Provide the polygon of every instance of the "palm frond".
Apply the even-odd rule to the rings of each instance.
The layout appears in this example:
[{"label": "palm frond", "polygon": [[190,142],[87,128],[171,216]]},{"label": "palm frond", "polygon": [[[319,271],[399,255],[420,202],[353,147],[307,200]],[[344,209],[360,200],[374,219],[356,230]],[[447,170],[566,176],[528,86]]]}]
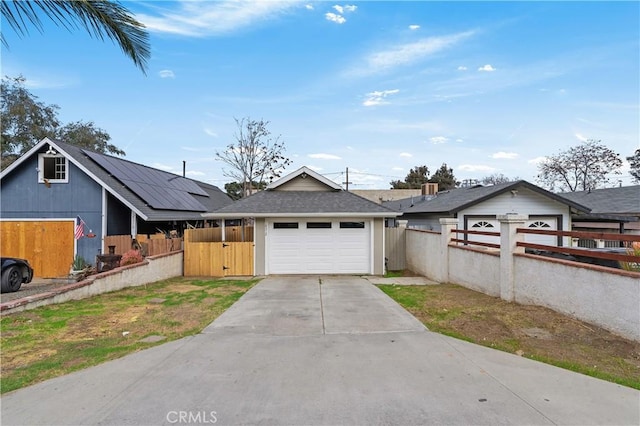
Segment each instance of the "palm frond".
[{"label": "palm frond", "polygon": [[[2,0],[0,10],[10,27],[21,36],[27,35],[29,23],[42,32],[43,27],[40,15],[48,18],[69,30],[82,27],[93,37],[103,40],[107,38],[115,41],[125,53],[145,75],[150,54],[149,37],[144,25],[135,19],[126,8],[114,1],[108,0],[36,0],[24,1]],[[2,35],[2,43],[7,46],[6,39]]]}]

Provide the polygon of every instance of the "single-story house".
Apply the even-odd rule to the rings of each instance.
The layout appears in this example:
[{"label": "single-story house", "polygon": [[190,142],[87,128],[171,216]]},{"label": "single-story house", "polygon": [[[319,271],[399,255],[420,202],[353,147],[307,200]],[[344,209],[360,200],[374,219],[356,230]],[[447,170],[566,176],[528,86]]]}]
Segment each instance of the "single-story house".
[{"label": "single-story house", "polygon": [[589,214],[573,214],[573,230],[640,234],[640,184],[631,186],[606,188],[564,193],[559,194],[563,197],[590,208]]},{"label": "single-story house", "polygon": [[[523,180],[488,186],[479,185],[438,192],[434,195],[427,195],[384,203],[389,208],[404,212],[397,220],[406,221],[407,227],[440,231],[439,218],[457,218],[459,222],[458,229],[494,232],[499,232],[500,228],[497,215],[518,214],[530,216],[524,227],[552,230],[571,230],[571,218],[573,213],[589,213],[589,208]],[[550,245],[563,245],[563,237],[525,234],[525,240],[529,242]],[[494,243],[499,243],[499,238],[492,236],[469,235],[469,240]],[[568,239],[564,239],[564,245],[568,245]]]},{"label": "single-story house", "polygon": [[213,212],[201,215],[207,219],[252,218],[254,222],[254,270],[256,275],[281,274],[383,274],[385,266],[384,218],[396,217],[399,213],[342,189],[341,186],[306,167],[302,168],[268,185],[266,189]]},{"label": "single-story house", "polygon": [[92,264],[96,255],[105,253],[103,238],[108,235],[132,235],[176,231],[180,234],[186,225],[203,226],[202,213],[218,209],[234,202],[216,186],[132,162],[118,157],[102,154],[59,141],[45,138],[0,173],[0,182],[2,189],[0,206],[3,254],[25,257],[33,264],[36,276],[55,277],[67,274],[73,258],[78,254]]}]

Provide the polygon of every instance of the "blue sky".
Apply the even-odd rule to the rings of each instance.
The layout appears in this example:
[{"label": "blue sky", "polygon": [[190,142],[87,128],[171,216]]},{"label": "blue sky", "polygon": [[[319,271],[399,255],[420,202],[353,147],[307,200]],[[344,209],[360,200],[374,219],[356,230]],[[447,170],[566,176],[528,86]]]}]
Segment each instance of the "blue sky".
[{"label": "blue sky", "polygon": [[[2,47],[2,75],[26,76],[29,89],[45,103],[58,104],[61,121],[92,121],[111,135],[112,143],[125,150],[129,160],[181,174],[183,160],[187,161],[187,176],[223,187],[228,180],[214,154],[232,142],[236,127],[234,118],[266,119],[274,136],[280,135],[293,162],[288,171],[306,165],[340,183],[348,166],[353,189],[389,188],[389,180],[403,179],[411,167],[426,164],[432,172],[447,162],[458,179],[474,179],[497,172],[535,182],[538,160],[587,139],[599,139],[625,157],[640,147],[640,2],[283,2],[273,1],[129,2],[124,3],[150,29],[152,53],[147,77],[113,44],[96,40],[81,30],[71,33],[48,23],[42,34],[33,28],[28,37],[20,38],[2,25],[10,49]],[[623,185],[631,184],[627,164],[621,178]]]}]

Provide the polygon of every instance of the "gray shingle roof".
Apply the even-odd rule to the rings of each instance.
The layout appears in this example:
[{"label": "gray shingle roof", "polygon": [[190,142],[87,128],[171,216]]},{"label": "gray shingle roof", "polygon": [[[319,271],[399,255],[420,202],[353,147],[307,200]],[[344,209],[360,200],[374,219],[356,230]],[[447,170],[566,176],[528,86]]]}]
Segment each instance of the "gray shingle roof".
[{"label": "gray shingle roof", "polygon": [[[433,213],[452,214],[500,194],[519,187],[523,187],[570,206],[579,211],[588,212],[589,210],[586,206],[545,190],[524,180],[489,186],[479,186],[464,188],[460,188],[447,191],[439,192],[436,197],[430,198],[414,197],[413,204],[410,199],[391,202],[395,205],[401,204],[407,205],[401,209],[405,214],[420,213]],[[384,205],[390,206],[386,202]]]},{"label": "gray shingle roof", "polygon": [[400,213],[349,192],[343,191],[289,191],[267,190],[252,195],[220,209],[211,214],[203,214],[207,217],[256,217],[310,215],[362,216],[373,217],[394,217]]},{"label": "gray shingle roof", "polygon": [[[145,216],[147,221],[188,220],[202,220],[202,211],[176,210],[166,209],[155,209],[148,205],[145,201],[123,184],[119,180],[93,160],[79,147],[56,140],[52,140],[56,145],[80,164],[93,175],[137,209],[141,213]],[[212,211],[233,203],[227,195],[216,186],[190,179],[208,195],[202,195],[190,194],[198,203],[205,207],[207,211]],[[146,167],[118,157],[108,156],[113,161],[134,164],[140,167]],[[168,177],[180,176],[174,174],[153,169],[156,172],[166,173]]]},{"label": "gray shingle roof", "polygon": [[634,216],[640,216],[640,184],[632,186],[600,189],[596,189],[589,191],[584,191],[564,193],[560,194],[561,196],[591,208],[591,214],[616,214]]}]

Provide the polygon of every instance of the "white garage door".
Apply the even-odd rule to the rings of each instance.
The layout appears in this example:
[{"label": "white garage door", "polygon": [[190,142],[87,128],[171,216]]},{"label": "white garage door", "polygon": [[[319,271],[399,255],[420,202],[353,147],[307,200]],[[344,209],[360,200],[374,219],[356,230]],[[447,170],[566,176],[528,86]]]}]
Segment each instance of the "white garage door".
[{"label": "white garage door", "polygon": [[[527,228],[545,230],[557,230],[557,219],[554,217],[539,217],[535,218],[530,218],[525,224]],[[524,240],[530,243],[554,246],[557,246],[557,236],[532,234],[525,234]]]},{"label": "white garage door", "polygon": [[316,220],[298,219],[284,219],[267,222],[266,246],[267,250],[267,274],[322,274],[371,273],[371,224],[370,220],[320,219]]},{"label": "white garage door", "polygon": [[[469,230],[500,232],[500,224],[497,219],[489,218],[476,218],[469,221]],[[532,229],[553,230],[557,230],[557,221],[555,217],[534,217],[527,220],[524,227]],[[557,246],[557,236],[530,234],[525,234],[524,239],[526,242],[545,245]],[[470,234],[467,238],[471,241],[476,241],[488,243],[500,244],[500,237],[477,235]]]}]

